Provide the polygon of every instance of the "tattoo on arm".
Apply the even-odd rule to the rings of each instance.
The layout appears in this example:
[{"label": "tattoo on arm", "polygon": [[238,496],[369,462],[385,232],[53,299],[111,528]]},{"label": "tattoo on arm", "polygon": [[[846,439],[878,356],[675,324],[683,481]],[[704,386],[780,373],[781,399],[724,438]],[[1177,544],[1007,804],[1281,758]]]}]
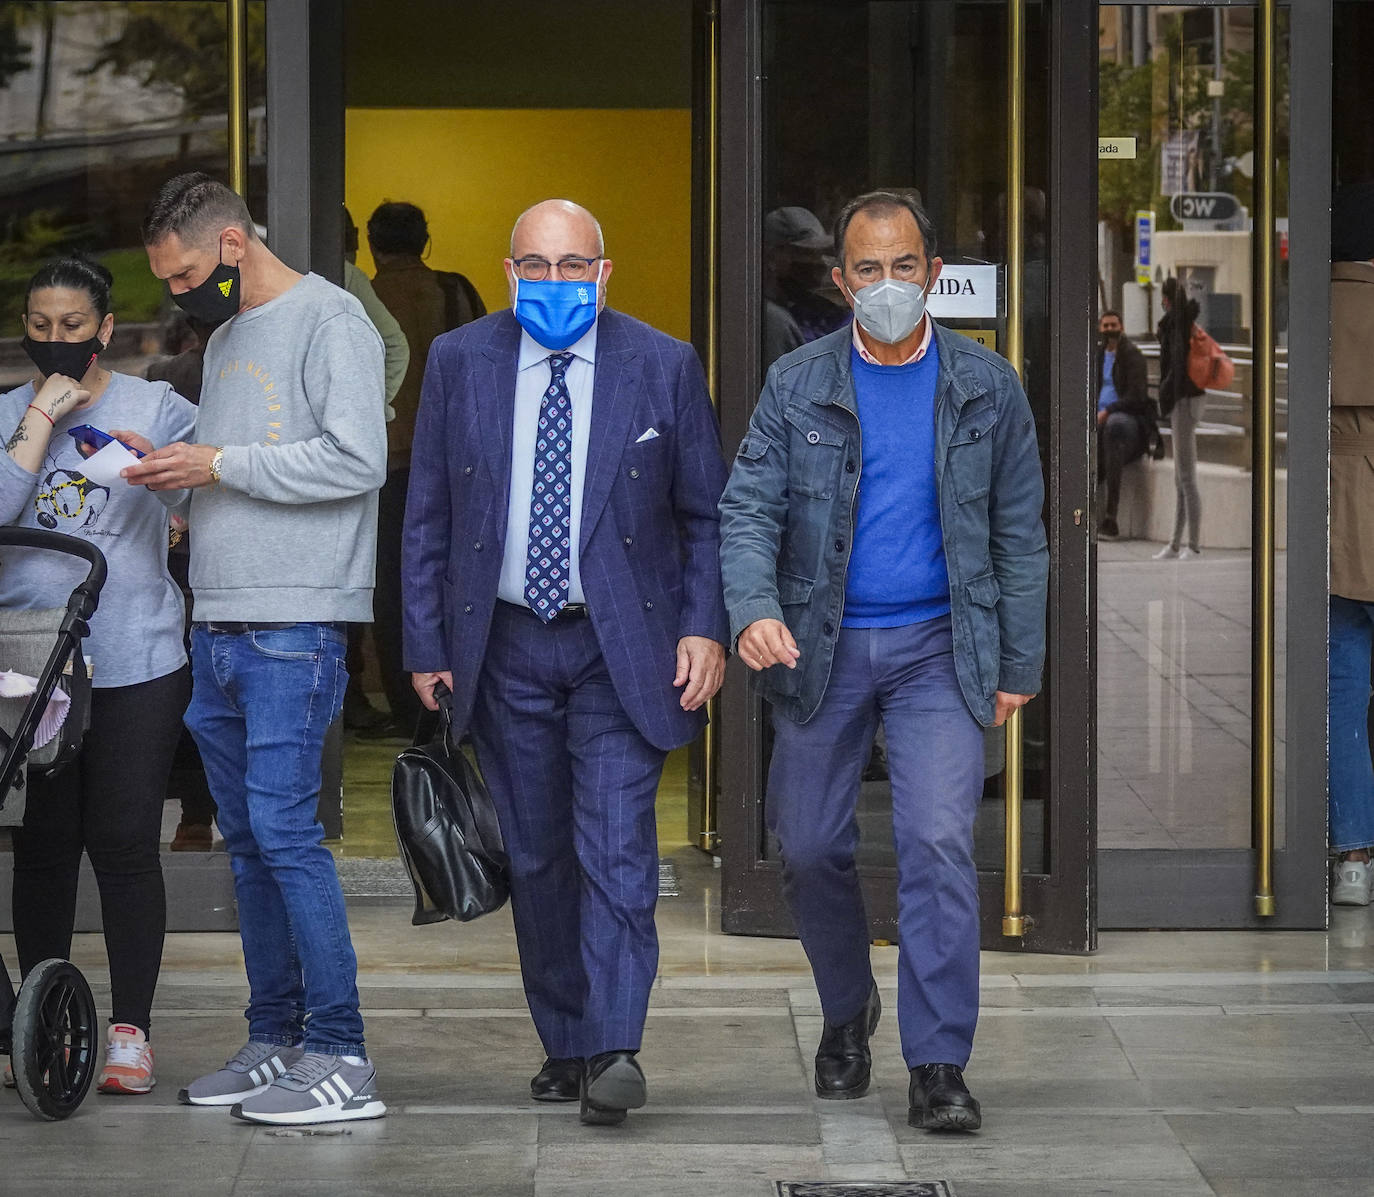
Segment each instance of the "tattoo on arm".
[{"label": "tattoo on arm", "polygon": [[58,407],[70,398],[72,391],[69,389],[56,399],[50,402],[47,413],[50,418],[55,418]]},{"label": "tattoo on arm", "polygon": [[5,446],[7,452],[11,452],[18,447],[19,444],[29,439],[27,432],[21,419],[21,421]]}]

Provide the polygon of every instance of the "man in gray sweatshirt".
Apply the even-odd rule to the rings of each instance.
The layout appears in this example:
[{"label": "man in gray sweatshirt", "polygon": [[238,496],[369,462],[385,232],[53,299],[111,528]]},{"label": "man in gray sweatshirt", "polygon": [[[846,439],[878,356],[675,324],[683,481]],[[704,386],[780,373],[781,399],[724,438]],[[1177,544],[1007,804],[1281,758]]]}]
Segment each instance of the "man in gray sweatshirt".
[{"label": "man in gray sweatshirt", "polygon": [[345,624],[371,620],[377,495],[386,473],[382,342],[357,300],[313,273],[302,276],[275,257],[258,237],[242,199],[205,174],[188,174],[164,185],[144,224],[149,264],[182,309],[207,321],[225,321],[208,341],[195,442],[158,447],[124,476],[154,489],[191,488],[194,689],[186,719],[202,755],[233,868],[250,998],[247,1043],[224,1067],[192,1082],[179,1094],[184,1104],[228,1107],[246,1121],[290,1125],[381,1117],[385,1112],[364,1043],[352,946],[341,888],[316,815],[324,733],[341,709],[346,685]]}]

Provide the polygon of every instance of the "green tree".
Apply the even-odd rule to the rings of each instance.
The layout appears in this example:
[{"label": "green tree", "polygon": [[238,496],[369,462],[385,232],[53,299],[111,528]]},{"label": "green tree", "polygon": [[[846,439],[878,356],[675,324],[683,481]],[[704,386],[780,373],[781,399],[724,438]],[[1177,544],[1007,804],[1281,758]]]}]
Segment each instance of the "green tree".
[{"label": "green tree", "polygon": [[[128,4],[128,19],[119,36],[105,43],[85,73],[109,66],[115,73],[135,78],[144,87],[170,90],[181,94],[189,116],[223,114],[228,106],[225,4],[189,0],[180,3],[138,2]],[[263,3],[252,3],[248,12],[248,65],[251,96],[262,97],[261,81],[265,78],[265,13]]]}]

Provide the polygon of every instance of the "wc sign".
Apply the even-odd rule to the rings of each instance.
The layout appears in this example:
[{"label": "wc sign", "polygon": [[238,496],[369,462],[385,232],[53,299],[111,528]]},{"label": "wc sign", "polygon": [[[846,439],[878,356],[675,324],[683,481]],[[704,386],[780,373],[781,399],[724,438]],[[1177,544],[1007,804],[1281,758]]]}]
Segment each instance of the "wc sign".
[{"label": "wc sign", "polygon": [[995,265],[957,265],[945,264],[929,295],[928,310],[936,318],[994,318],[998,316],[998,279],[999,267]]},{"label": "wc sign", "polygon": [[1214,222],[1227,222],[1238,214],[1240,206],[1236,196],[1226,193],[1195,193],[1179,192],[1171,197],[1170,210],[1174,217],[1180,221],[1191,220]]}]

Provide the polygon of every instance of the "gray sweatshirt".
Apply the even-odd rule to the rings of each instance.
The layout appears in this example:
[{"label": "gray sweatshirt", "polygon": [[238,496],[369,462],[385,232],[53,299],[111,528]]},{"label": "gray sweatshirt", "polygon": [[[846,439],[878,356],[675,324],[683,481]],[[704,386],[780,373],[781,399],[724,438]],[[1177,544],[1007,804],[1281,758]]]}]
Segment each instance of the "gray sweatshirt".
[{"label": "gray sweatshirt", "polygon": [[223,447],[222,483],[194,491],[191,504],[191,580],[197,622],[370,621],[375,556],[377,493],[386,476],[387,447],[384,414],[384,352],[382,342],[357,299],[312,273],[276,299],[238,314],[213,334],[206,347],[203,390],[196,427],[197,442]]}]

